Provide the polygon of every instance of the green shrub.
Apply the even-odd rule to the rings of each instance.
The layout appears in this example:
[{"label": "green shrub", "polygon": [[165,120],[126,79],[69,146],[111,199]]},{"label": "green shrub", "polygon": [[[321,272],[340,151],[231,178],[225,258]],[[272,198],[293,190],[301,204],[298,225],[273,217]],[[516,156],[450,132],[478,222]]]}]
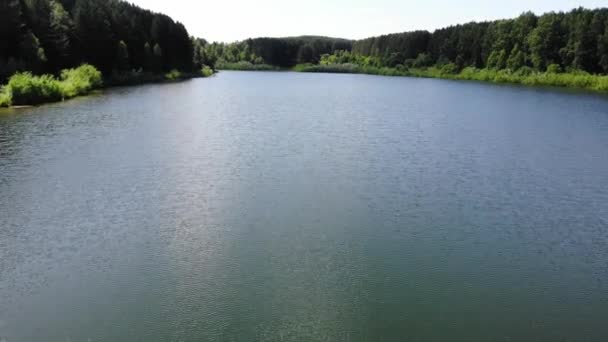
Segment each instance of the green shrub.
[{"label": "green shrub", "polygon": [[608,76],[599,76],[594,86],[594,90],[603,91],[608,92]]},{"label": "green shrub", "polygon": [[11,98],[3,86],[1,89],[0,87],[0,107],[9,107],[11,104]]},{"label": "green shrub", "polygon": [[441,74],[447,75],[451,75],[459,73],[458,72],[458,67],[453,63],[449,63],[444,65],[443,65],[440,70],[441,70]]},{"label": "green shrub", "polygon": [[58,101],[62,99],[62,88],[60,82],[50,75],[35,76],[28,72],[18,73],[10,78],[6,88],[11,100],[11,105],[33,105],[45,102]]},{"label": "green shrub", "polygon": [[170,80],[168,81],[173,81],[181,79],[183,76],[181,72],[175,69],[174,69],[167,73],[165,75],[165,79]]},{"label": "green shrub", "polygon": [[547,73],[554,73],[552,74],[560,73],[562,71],[560,66],[557,64],[551,64],[547,66]]},{"label": "green shrub", "polygon": [[97,87],[101,86],[102,82],[101,73],[92,66],[86,64],[77,68],[62,70],[60,80],[50,75],[43,75],[39,76],[33,75],[29,72],[18,73],[13,75],[9,80],[7,85],[0,92],[0,106],[17,105],[34,105],[47,102],[59,101],[63,99],[72,97],[84,94]]},{"label": "green shrub", "polygon": [[88,64],[84,64],[77,68],[63,70],[60,77],[61,81],[62,94],[64,98],[69,98],[84,94],[93,89],[100,87],[102,84],[102,75],[96,68]]},{"label": "green shrub", "polygon": [[526,66],[522,66],[524,67],[520,67],[515,73],[515,75],[520,76],[529,76],[535,73],[535,71],[533,68]]},{"label": "green shrub", "polygon": [[202,69],[201,68],[201,73],[202,77],[209,77],[213,75],[214,73],[213,69],[212,69],[208,66],[204,65]]},{"label": "green shrub", "polygon": [[397,64],[395,67],[396,70],[400,72],[407,72],[409,69],[410,68],[402,64]]}]

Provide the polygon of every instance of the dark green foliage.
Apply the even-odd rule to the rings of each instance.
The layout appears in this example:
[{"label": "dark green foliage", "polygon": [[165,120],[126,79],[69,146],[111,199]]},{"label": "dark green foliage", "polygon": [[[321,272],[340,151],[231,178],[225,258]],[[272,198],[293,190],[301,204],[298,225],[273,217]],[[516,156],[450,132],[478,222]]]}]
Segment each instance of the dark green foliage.
[{"label": "dark green foliage", "polygon": [[298,53],[298,58],[297,56],[298,63],[308,63],[313,62],[315,57],[314,54],[314,50],[312,46],[313,45],[307,44],[305,45],[300,46]]},{"label": "dark green foliage", "polygon": [[608,73],[608,9],[591,10],[580,8],[566,13],[549,13],[539,16],[529,12],[513,19],[458,25],[440,29],[434,32],[420,31],[392,34],[355,41],[352,50],[355,54],[379,58],[382,66],[393,67],[400,65],[419,68],[434,65],[454,64],[458,70],[468,67],[517,70],[523,67],[531,67],[544,72],[550,64],[557,64],[561,70],[581,70],[592,73]]},{"label": "dark green foliage", "polygon": [[217,55],[212,52],[208,47],[209,45],[207,41],[203,39],[199,38],[192,38],[193,54],[193,65],[196,70],[200,70],[207,66],[212,69],[215,65],[217,61]]},{"label": "dark green foliage", "polygon": [[218,65],[226,65],[241,62],[247,62],[254,65],[261,64],[266,64],[281,68],[289,68],[299,63],[318,62],[323,54],[330,54],[339,50],[351,50],[352,42],[348,40],[324,37],[308,36],[301,37],[275,38],[256,38],[230,44],[225,44],[215,43],[206,45],[204,50],[205,58],[213,61],[217,61]]},{"label": "dark green foliage", "polygon": [[121,0],[0,0],[0,84],[17,71],[30,71],[35,74],[42,73],[56,74],[62,69],[73,67],[85,63],[92,64],[108,76],[114,71],[126,72],[132,69],[160,72],[175,69],[186,72],[200,69],[203,65],[193,65],[194,57],[194,46],[184,26],[165,15],[154,13]]},{"label": "dark green foliage", "polygon": [[409,59],[415,59],[419,54],[427,51],[431,37],[430,33],[426,31],[416,31],[414,32],[409,32],[396,34],[392,34],[369,38],[357,41],[353,43],[352,51],[357,54],[382,58],[385,64],[402,64]]},{"label": "dark green foliage", "polygon": [[129,57],[128,48],[125,42],[121,40],[117,45],[116,56],[116,61],[117,69],[121,71],[129,70],[130,69],[129,64]]}]

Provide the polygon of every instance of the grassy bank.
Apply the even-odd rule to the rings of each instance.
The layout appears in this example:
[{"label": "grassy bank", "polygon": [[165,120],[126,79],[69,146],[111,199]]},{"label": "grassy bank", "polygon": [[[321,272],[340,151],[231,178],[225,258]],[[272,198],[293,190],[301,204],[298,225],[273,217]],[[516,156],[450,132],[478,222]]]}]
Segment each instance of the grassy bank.
[{"label": "grassy bank", "polygon": [[28,72],[17,73],[10,78],[7,84],[0,89],[0,107],[27,105],[34,105],[51,102],[56,102],[86,94],[94,89],[105,86],[132,85],[157,82],[178,81],[198,77],[208,77],[213,75],[214,71],[205,65],[199,72],[191,73],[185,73],[174,69],[166,74],[137,71],[114,73],[104,79],[99,71],[91,65],[86,64],[77,68],[63,70],[58,78],[51,75],[34,75]]},{"label": "grassy bank", "polygon": [[350,73],[392,76],[401,76],[435,78],[482,81],[486,82],[520,84],[528,86],[539,86],[562,87],[608,92],[608,76],[600,75],[593,75],[582,71],[561,73],[556,71],[538,72],[528,68],[522,68],[516,71],[505,70],[483,69],[468,67],[459,72],[454,64],[447,64],[441,67],[417,68],[408,69],[401,67],[393,68],[383,67],[363,66],[347,63],[345,64],[331,64],[319,65],[305,64],[294,67],[294,71],[305,72]]},{"label": "grassy bank", "polygon": [[277,71],[282,69],[278,67],[266,64],[255,64],[245,61],[233,63],[223,62],[218,62],[216,66],[217,70],[228,70],[249,71]]},{"label": "grassy bank", "polygon": [[34,105],[49,102],[55,102],[85,94],[102,85],[102,75],[97,69],[90,65],[86,64],[74,69],[63,70],[58,78],[51,75],[45,75],[37,76],[27,72],[17,73],[10,78],[7,84],[0,91],[0,106]]}]

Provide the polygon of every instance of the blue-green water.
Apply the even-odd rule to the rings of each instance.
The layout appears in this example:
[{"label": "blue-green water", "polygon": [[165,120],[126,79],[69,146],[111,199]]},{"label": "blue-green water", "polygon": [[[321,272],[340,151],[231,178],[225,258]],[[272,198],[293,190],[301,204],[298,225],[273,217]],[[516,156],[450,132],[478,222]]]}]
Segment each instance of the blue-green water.
[{"label": "blue-green water", "polygon": [[9,341],[607,341],[608,329],[608,98],[597,95],[436,80],[349,75],[223,72],[215,77],[173,84],[112,89],[100,95],[34,108],[0,112],[0,340]]}]

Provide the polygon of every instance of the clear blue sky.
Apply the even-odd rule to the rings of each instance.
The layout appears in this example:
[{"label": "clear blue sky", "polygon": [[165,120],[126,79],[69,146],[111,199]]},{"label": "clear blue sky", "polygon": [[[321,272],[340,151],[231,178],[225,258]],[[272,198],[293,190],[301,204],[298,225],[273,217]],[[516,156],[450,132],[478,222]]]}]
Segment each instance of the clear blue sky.
[{"label": "clear blue sky", "polygon": [[514,17],[525,11],[531,10],[536,13],[542,13],[550,11],[568,10],[581,6],[589,8],[608,7],[608,0],[504,0],[500,1],[478,0],[425,0],[421,1],[405,0],[315,0],[301,1],[279,0],[217,0],[213,1],[197,0],[128,0],[142,7],[167,14],[184,24],[191,35],[205,38],[211,41],[232,41],[261,36],[277,37],[309,34],[358,39],[381,34],[423,29],[432,30],[453,24]]}]

